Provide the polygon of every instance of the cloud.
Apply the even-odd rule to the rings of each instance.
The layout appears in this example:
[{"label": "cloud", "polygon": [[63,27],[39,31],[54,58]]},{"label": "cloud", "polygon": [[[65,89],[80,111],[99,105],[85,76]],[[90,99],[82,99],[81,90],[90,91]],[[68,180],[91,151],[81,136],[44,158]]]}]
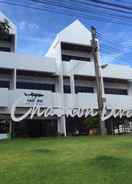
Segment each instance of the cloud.
[{"label": "cloud", "polygon": [[117,62],[121,56],[123,54],[119,53],[115,53],[107,54],[106,53],[102,55],[101,60],[101,62],[102,60],[104,64],[113,64],[117,63]]},{"label": "cloud", "polygon": [[27,54],[32,54],[40,56],[44,55],[42,56],[44,56],[53,40],[53,38],[51,37],[33,37],[25,36],[21,36],[21,38],[19,40],[18,45],[17,52]]},{"label": "cloud", "polygon": [[21,31],[25,31],[25,29],[28,30],[38,30],[39,28],[39,26],[37,24],[33,23],[29,23],[25,21],[23,21],[18,24],[18,29]]},{"label": "cloud", "polygon": [[[129,57],[127,57],[132,51],[132,38],[131,40],[129,31],[126,35],[126,30],[123,30],[121,31],[117,34],[114,33],[116,32],[109,32],[111,31],[107,29],[109,27],[109,23],[104,34],[101,40],[102,47],[101,60],[103,63],[120,64],[127,64],[131,65],[130,60],[129,62]],[[104,46],[103,44],[104,42]]]},{"label": "cloud", "polygon": [[106,24],[102,30],[101,31],[106,34],[107,34],[112,25],[112,23],[108,22],[110,23],[106,23]]}]

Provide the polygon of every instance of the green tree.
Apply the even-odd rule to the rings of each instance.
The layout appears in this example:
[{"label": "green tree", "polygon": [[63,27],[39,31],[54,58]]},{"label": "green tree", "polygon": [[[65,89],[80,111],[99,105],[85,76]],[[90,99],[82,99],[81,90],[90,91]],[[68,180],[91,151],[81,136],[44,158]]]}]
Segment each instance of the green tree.
[{"label": "green tree", "polygon": [[0,22],[0,40],[2,40],[6,39],[9,35],[10,27],[9,23],[7,19],[4,19],[4,20]]},{"label": "green tree", "polygon": [[88,118],[84,120],[84,124],[88,127],[86,128],[91,128],[89,129],[94,128],[98,128],[98,117],[97,116],[93,117],[92,116],[88,117]]}]

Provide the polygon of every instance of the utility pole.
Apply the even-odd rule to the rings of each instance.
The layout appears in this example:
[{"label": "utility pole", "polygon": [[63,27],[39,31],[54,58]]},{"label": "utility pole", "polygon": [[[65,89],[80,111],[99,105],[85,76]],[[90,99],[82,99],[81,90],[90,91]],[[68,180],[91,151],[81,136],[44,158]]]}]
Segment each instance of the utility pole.
[{"label": "utility pole", "polygon": [[94,59],[95,72],[96,78],[97,93],[98,107],[99,123],[100,127],[100,131],[101,135],[106,135],[107,133],[105,125],[105,123],[102,119],[102,117],[101,119],[104,105],[103,93],[102,88],[101,73],[99,62],[99,48],[96,38],[96,29],[95,27],[91,27],[92,39],[91,43],[92,45],[92,52]]}]

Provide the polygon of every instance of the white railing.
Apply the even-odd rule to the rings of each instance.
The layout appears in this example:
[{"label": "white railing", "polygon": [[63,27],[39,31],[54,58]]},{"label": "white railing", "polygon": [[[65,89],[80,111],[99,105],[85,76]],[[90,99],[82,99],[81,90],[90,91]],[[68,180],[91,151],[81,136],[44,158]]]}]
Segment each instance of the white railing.
[{"label": "white railing", "polygon": [[[96,93],[93,94],[87,93],[69,94],[54,93],[50,91],[30,90],[23,90],[19,89],[15,90],[9,90],[6,88],[1,88],[0,91],[0,107],[9,107],[9,110],[17,99],[24,97],[26,97],[25,100],[22,100],[18,103],[17,107],[31,107],[32,105],[33,104],[29,102],[34,98],[34,95],[40,95],[40,98],[43,102],[43,106],[46,107],[61,107],[80,108],[93,108],[97,109],[98,105],[97,104],[97,97]],[[106,95],[106,104],[108,109],[132,109],[132,98],[131,96],[119,95]]]},{"label": "white railing", "polygon": [[0,88],[0,107],[8,107],[8,88]]},{"label": "white railing", "polygon": [[107,108],[112,109],[132,109],[132,97],[131,96],[119,95],[106,95],[107,102],[106,100],[107,104]]},{"label": "white railing", "polygon": [[19,70],[23,70],[38,71],[43,72],[56,73],[57,71],[56,61],[55,58],[40,57],[38,57],[30,55],[26,55],[13,53],[7,52],[0,52],[0,68],[5,68],[14,69],[14,68]]},{"label": "white railing", "polygon": [[[95,63],[91,61],[91,62],[80,61],[76,60],[73,60],[69,62],[63,62],[64,74],[65,75],[69,75],[67,76],[71,75],[71,73],[75,75],[90,76],[95,76],[94,64]],[[116,65],[110,64],[102,70],[103,76],[104,77],[109,78],[124,79],[128,80],[126,79],[131,79],[132,77],[132,71],[130,67],[125,65]]]}]

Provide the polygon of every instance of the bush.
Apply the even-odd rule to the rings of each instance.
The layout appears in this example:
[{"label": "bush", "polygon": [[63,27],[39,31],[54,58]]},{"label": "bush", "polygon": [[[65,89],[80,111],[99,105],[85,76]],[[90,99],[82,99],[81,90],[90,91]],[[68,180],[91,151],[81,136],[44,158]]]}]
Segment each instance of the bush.
[{"label": "bush", "polygon": [[93,117],[88,117],[84,122],[84,123],[87,127],[88,128],[90,129],[94,128],[98,128],[98,120],[97,116]]}]

